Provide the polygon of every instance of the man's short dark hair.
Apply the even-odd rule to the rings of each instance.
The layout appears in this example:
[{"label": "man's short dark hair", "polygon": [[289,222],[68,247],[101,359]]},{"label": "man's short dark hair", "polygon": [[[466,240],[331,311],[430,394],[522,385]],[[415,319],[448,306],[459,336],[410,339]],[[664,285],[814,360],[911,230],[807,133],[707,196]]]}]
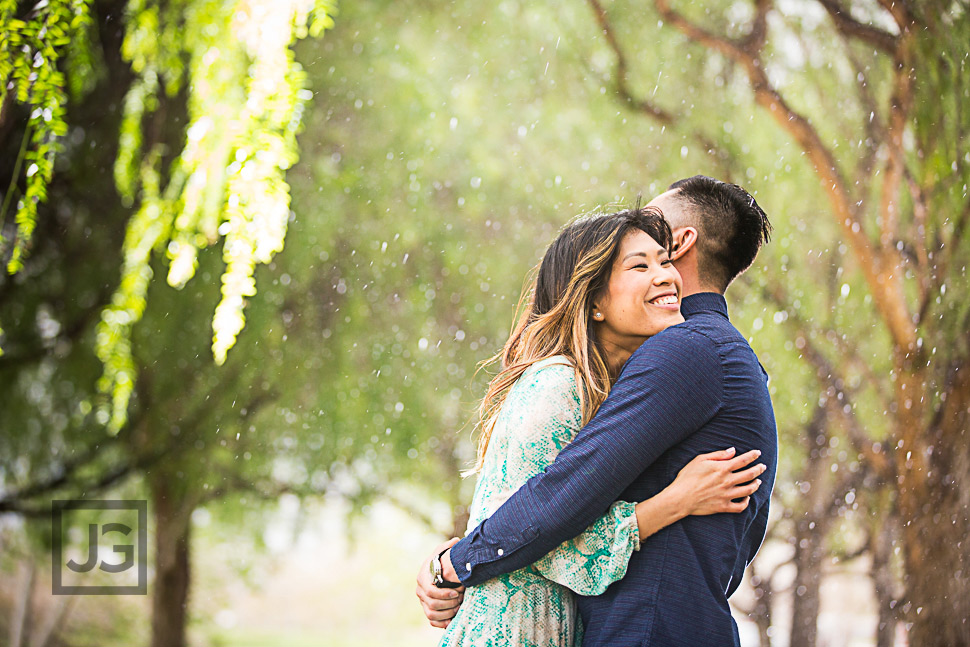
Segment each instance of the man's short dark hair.
[{"label": "man's short dark hair", "polygon": [[707,282],[714,283],[723,290],[752,264],[762,245],[768,242],[772,228],[767,216],[755,200],[744,188],[701,175],[696,175],[670,184],[669,190],[678,190],[678,196],[685,204],[686,222],[678,222],[677,225],[688,224],[698,229],[698,239],[696,246],[699,255],[698,270]]}]

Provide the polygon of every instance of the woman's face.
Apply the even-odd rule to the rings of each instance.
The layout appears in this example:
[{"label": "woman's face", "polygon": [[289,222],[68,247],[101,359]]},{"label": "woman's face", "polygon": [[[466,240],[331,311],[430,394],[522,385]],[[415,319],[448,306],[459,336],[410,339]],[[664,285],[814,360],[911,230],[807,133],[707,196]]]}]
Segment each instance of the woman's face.
[{"label": "woman's face", "polygon": [[608,352],[633,352],[648,338],[670,326],[685,321],[680,312],[681,278],[669,259],[667,250],[646,233],[636,230],[624,236],[607,287],[593,302],[593,316],[599,338]]}]

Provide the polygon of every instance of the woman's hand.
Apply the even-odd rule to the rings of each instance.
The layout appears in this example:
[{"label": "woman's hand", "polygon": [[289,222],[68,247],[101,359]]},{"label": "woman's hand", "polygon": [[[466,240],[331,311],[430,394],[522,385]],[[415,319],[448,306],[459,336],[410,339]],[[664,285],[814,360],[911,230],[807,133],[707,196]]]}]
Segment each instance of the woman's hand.
[{"label": "woman's hand", "polygon": [[750,502],[750,496],[760,488],[761,482],[757,477],[765,471],[766,466],[762,464],[746,467],[760,456],[760,450],[753,450],[735,457],[736,449],[730,449],[697,456],[680,471],[673,483],[655,496],[636,505],[636,513],[640,541],[644,540],[661,529],[689,515],[707,515],[725,512],[739,513],[746,509]]},{"label": "woman's hand", "polygon": [[763,463],[747,467],[762,454],[759,450],[752,450],[735,458],[735,449],[698,455],[683,468],[669,488],[673,496],[679,498],[687,515],[707,515],[725,512],[739,513],[746,509],[750,501],[750,497],[762,485],[759,476],[767,469]]}]

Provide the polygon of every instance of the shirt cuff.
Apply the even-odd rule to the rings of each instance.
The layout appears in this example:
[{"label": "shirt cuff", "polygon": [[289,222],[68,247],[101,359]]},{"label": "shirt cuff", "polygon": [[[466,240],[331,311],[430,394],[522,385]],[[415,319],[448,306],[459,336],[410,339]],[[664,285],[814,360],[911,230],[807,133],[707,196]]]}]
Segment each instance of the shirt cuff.
[{"label": "shirt cuff", "polygon": [[451,547],[449,556],[456,574],[463,585],[468,586],[467,582],[471,575],[474,567],[467,544],[469,543],[466,537]]}]

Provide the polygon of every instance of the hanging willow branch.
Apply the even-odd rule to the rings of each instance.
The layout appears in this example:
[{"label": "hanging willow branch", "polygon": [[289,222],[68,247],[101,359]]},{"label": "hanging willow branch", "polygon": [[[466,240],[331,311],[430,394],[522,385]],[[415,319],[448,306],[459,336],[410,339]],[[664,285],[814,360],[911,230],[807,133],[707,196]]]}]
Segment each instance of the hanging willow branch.
[{"label": "hanging willow branch", "polygon": [[[125,3],[123,57],[135,76],[126,98],[115,166],[115,184],[124,202],[133,208],[122,250],[123,264],[119,283],[97,327],[96,351],[105,369],[98,388],[105,397],[97,415],[115,434],[124,424],[136,377],[130,344],[132,329],[144,313],[153,260],[162,255],[168,262],[168,283],[178,289],[194,276],[199,250],[222,241],[225,269],[221,277],[221,297],[213,317],[212,355],[221,365],[245,324],[245,301],[256,293],[255,265],[268,263],[283,247],[289,217],[289,187],[284,174],[297,160],[296,140],[306,102],[312,95],[292,49],[296,40],[319,35],[332,25],[335,0],[130,0]],[[3,186],[1,219],[14,207],[17,236],[11,241],[0,240],[0,252],[11,274],[21,270],[35,228],[37,212],[52,179],[59,138],[66,134],[65,110],[69,97],[84,90],[81,80],[94,76],[90,44],[94,6],[90,0],[48,0],[27,11],[15,0],[0,0],[0,123],[23,132],[23,146],[9,188]],[[22,126],[10,121],[17,103],[30,115]]]},{"label": "hanging willow branch", "polygon": [[[0,223],[6,221],[9,209],[13,205],[16,234],[6,264],[7,273],[14,274],[21,270],[36,224],[38,206],[46,199],[48,186],[52,177],[59,140],[66,132],[65,112],[67,97],[65,76],[59,67],[71,48],[87,52],[87,31],[90,21],[89,0],[53,0],[37,3],[27,16],[18,17],[18,2],[14,0],[0,0],[0,124],[8,118],[16,103],[27,109],[29,115],[24,131],[23,140],[9,185],[5,187],[0,214]],[[6,257],[9,244],[0,233],[0,256]],[[20,193],[19,197],[14,206],[14,195]]]}]

